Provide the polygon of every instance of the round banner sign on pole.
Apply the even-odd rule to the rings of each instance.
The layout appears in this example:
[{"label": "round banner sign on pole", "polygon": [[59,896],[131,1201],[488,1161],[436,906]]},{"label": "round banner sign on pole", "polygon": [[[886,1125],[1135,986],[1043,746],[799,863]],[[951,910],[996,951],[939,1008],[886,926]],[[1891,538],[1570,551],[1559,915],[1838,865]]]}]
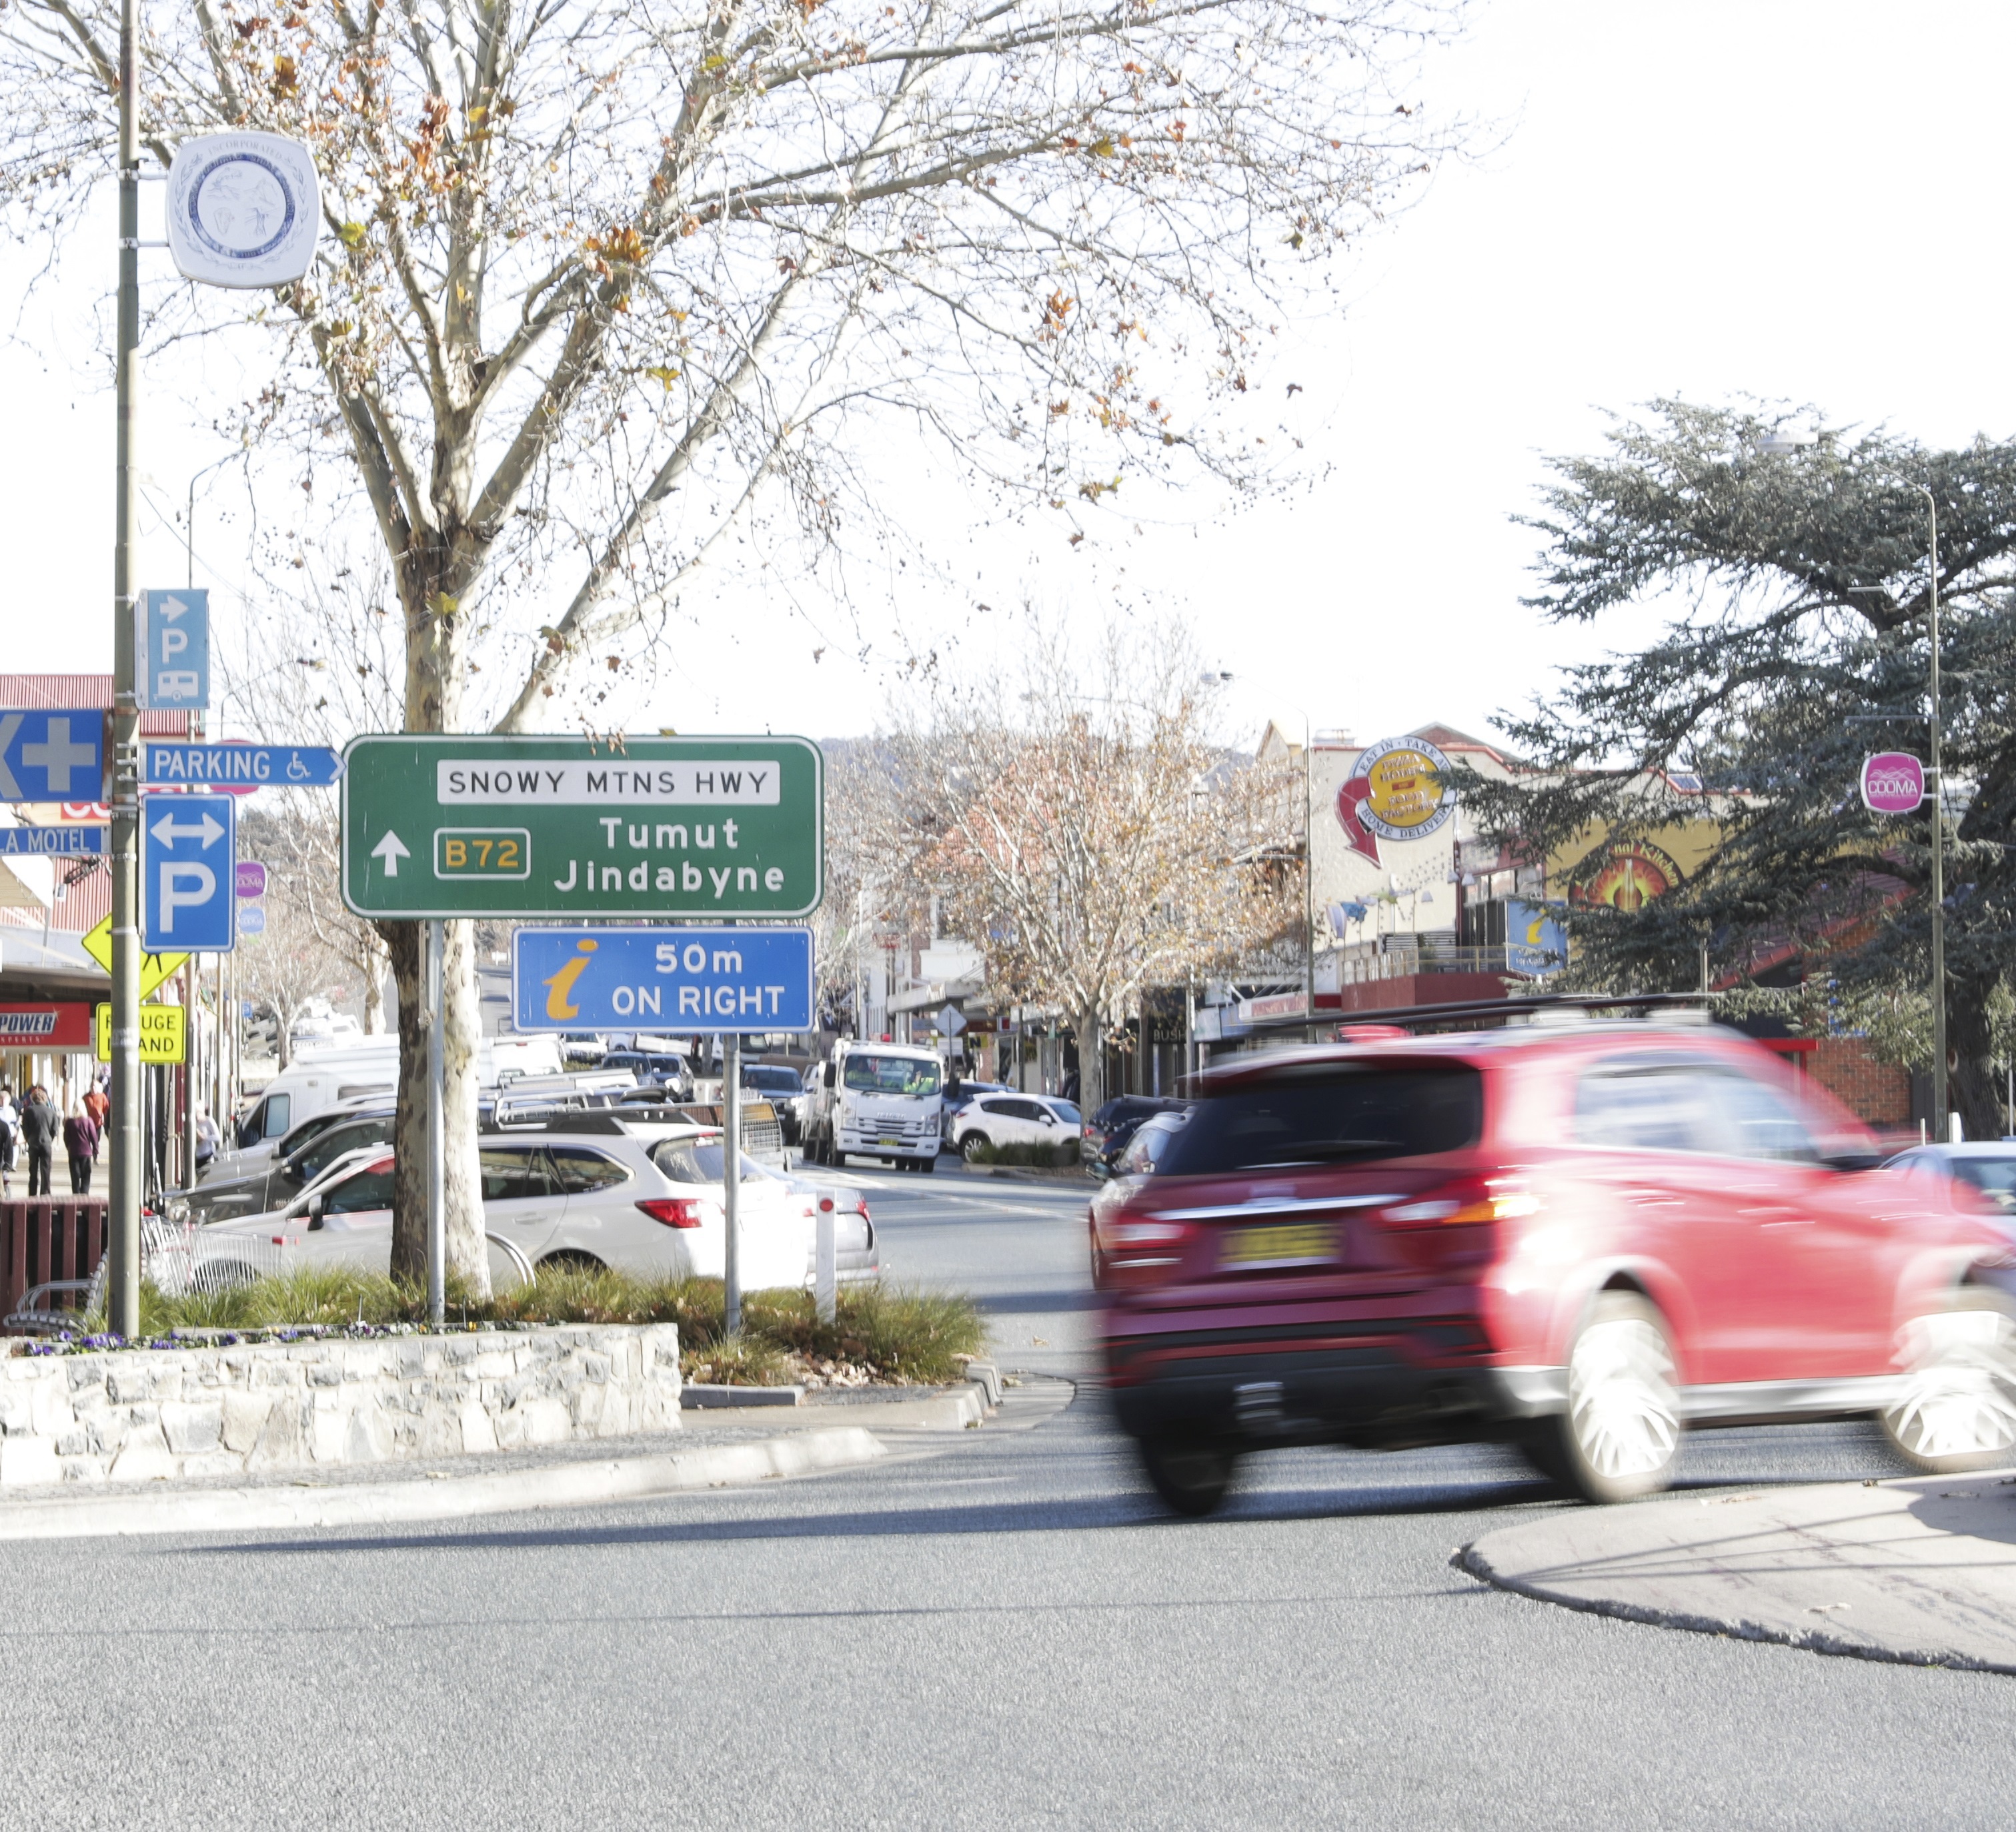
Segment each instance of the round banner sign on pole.
[{"label": "round banner sign on pole", "polygon": [[313,261],[320,223],[319,185],[313,158],[304,146],[285,136],[261,131],[239,131],[190,138],[177,147],[167,181],[167,225],[171,251],[179,272],[193,281],[225,288],[265,289],[302,279]]},{"label": "round banner sign on pole", "polygon": [[1872,812],[1888,815],[1914,813],[1925,798],[1924,768],[1920,759],[1912,754],[1892,752],[1872,754],[1866,758],[1860,773],[1859,786],[1864,804]]}]

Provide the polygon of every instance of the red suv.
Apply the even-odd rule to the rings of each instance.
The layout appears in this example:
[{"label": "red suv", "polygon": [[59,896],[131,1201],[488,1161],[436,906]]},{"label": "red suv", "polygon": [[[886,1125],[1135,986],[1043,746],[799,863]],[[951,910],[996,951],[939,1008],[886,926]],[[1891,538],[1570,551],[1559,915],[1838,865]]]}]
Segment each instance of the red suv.
[{"label": "red suv", "polygon": [[1106,1193],[1091,1218],[1111,1395],[1160,1495],[1185,1513],[1215,1508],[1244,1451],[1316,1441],[1384,1448],[1498,1438],[1517,1443],[1540,1470],[1592,1500],[1617,1500],[1665,1486],[1686,1427],[1875,1414],[1905,1455],[1937,1471],[2008,1460],[2016,1431],[2016,1264],[1989,1215],[1925,1205],[1908,1179],[1883,1170],[1871,1136],[1823,1092],[1795,1082],[1769,1053],[1724,1028],[1667,1020],[1568,1023],[1323,1047],[1246,1060],[1215,1071],[1153,1175]]}]

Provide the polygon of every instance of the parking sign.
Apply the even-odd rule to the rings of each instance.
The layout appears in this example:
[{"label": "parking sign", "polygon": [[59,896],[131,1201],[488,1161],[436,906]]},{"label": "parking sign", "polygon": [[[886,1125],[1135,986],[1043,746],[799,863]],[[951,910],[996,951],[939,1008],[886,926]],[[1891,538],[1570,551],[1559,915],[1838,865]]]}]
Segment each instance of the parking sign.
[{"label": "parking sign", "polygon": [[235,799],[225,795],[146,796],[142,801],[142,941],[149,951],[230,951],[235,945]]},{"label": "parking sign", "polygon": [[202,709],[208,707],[210,696],[207,588],[143,591],[136,609],[136,698],[139,706],[150,709]]}]

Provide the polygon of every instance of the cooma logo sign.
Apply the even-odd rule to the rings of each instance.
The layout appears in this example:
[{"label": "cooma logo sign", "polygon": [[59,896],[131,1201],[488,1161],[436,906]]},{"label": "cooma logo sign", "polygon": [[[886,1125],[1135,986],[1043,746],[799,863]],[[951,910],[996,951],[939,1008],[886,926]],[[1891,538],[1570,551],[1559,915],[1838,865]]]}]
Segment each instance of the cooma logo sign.
[{"label": "cooma logo sign", "polygon": [[1922,804],[1925,793],[1924,765],[1916,756],[1903,753],[1874,754],[1865,759],[1860,775],[1860,794],[1867,808],[1884,815],[1913,813]]}]

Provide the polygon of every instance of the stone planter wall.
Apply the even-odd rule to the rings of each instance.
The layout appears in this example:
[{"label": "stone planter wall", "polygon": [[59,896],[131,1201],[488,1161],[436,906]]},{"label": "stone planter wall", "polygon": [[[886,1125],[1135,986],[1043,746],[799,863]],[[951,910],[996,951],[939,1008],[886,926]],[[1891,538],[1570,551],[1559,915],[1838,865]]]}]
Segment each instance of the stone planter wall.
[{"label": "stone planter wall", "polygon": [[535,1330],[263,1343],[49,1356],[12,1355],[0,1363],[0,1487],[219,1476],[455,1456],[677,1429],[681,1421],[677,1326],[561,1326]]}]

